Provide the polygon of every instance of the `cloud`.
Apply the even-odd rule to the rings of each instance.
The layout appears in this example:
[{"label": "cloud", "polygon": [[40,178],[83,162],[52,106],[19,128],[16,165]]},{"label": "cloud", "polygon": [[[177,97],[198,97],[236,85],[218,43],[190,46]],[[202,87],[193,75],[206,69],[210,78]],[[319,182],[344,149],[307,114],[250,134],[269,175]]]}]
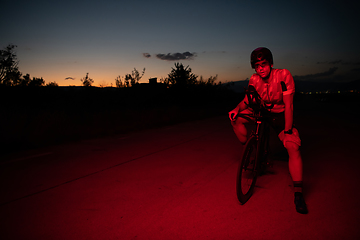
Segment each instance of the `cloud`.
[{"label": "cloud", "polygon": [[294,76],[294,80],[313,80],[317,78],[328,77],[333,75],[338,69],[338,67],[333,67],[328,70],[324,72],[314,74],[310,74],[301,76]]},{"label": "cloud", "polygon": [[69,77],[65,78],[65,80],[74,80],[76,79],[72,77]]},{"label": "cloud", "polygon": [[146,58],[150,58],[152,56],[148,53],[143,53],[143,56]]},{"label": "cloud", "polygon": [[170,61],[185,60],[189,60],[194,58],[195,56],[196,58],[196,53],[185,52],[183,53],[176,53],[160,54],[156,54],[156,57],[162,60]]}]

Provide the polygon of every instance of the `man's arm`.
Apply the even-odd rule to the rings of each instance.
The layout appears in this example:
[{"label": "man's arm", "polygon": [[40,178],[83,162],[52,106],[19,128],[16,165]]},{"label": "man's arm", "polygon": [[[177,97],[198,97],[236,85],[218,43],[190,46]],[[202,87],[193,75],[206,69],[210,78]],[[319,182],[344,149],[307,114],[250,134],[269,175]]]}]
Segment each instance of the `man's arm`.
[{"label": "man's arm", "polygon": [[285,117],[285,131],[291,130],[293,125],[293,99],[294,93],[292,93],[283,96],[283,101],[285,105],[285,113],[284,111]]},{"label": "man's arm", "polygon": [[244,98],[232,111],[229,112],[229,117],[231,121],[234,121],[235,120],[235,116],[240,112],[248,108],[248,105],[245,103],[248,103],[246,94]]},{"label": "man's arm", "polygon": [[[249,102],[247,96],[247,94],[245,94],[245,96],[243,100],[231,111],[229,113],[229,117],[231,121],[233,121],[235,120],[235,116],[240,112],[248,108],[248,104]],[[254,81],[253,78],[254,74],[250,79],[249,81],[248,88],[251,84],[251,86],[254,86],[253,81]]]},{"label": "man's arm", "polygon": [[293,99],[295,91],[295,88],[294,81],[291,74],[287,69],[283,69],[282,74],[283,72],[284,81],[281,82],[281,84],[283,95],[283,100],[285,107],[285,113],[284,111],[285,117],[285,131],[291,130],[293,125]]},{"label": "man's arm", "polygon": [[235,109],[239,112],[240,112],[248,108],[248,105],[245,103],[248,103],[247,96],[246,94],[244,98],[240,103],[239,103]]}]

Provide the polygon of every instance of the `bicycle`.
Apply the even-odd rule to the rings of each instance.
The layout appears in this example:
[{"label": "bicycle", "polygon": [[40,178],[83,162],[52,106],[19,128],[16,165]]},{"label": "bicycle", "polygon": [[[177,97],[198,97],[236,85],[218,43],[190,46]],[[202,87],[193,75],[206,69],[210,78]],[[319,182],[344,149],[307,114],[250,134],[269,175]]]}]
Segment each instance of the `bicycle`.
[{"label": "bicycle", "polygon": [[266,119],[265,112],[272,108],[273,104],[269,106],[264,103],[255,89],[250,89],[250,87],[246,92],[249,102],[248,106],[253,109],[253,113],[247,114],[238,113],[236,117],[244,117],[242,118],[250,119],[255,122],[255,130],[252,131],[245,145],[241,161],[240,161],[237,174],[236,186],[237,198],[241,204],[245,204],[253,194],[257,178],[261,173],[265,172],[266,168],[269,163],[267,158],[269,150],[269,142],[270,126]]}]

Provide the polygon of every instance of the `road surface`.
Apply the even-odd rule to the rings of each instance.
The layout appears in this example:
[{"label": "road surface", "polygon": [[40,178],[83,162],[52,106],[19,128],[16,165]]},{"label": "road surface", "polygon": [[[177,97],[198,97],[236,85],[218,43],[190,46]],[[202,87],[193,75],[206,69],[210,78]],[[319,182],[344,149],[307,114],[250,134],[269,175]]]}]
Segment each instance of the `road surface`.
[{"label": "road surface", "polygon": [[[226,116],[218,117],[106,138],[88,140],[8,155],[0,161],[0,239],[216,239],[360,239],[359,174],[359,135],[358,116],[347,109],[339,113],[350,113],[348,118],[331,113],[328,106],[319,104],[315,107],[301,107],[295,116],[302,140],[302,153],[304,161],[304,192],[309,211],[307,215],[298,214],[294,208],[292,184],[288,171],[285,152],[276,136],[272,137],[272,157],[275,163],[269,173],[259,178],[254,194],[245,205],[240,205],[236,198],[235,181],[238,162],[243,148],[237,141]],[[319,106],[323,111],[318,113]]]}]

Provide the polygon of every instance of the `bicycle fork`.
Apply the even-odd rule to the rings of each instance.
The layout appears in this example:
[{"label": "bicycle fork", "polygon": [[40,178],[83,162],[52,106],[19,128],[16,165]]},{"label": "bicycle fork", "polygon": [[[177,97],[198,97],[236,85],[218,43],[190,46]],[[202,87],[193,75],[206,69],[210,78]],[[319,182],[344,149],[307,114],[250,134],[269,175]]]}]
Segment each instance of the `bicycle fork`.
[{"label": "bicycle fork", "polygon": [[264,172],[267,167],[268,166],[272,166],[272,164],[269,160],[268,156],[269,150],[269,136],[270,132],[269,131],[269,127],[266,122],[259,120],[257,120],[256,134],[255,132],[257,143],[257,149],[256,153],[258,161],[257,164],[256,169],[257,171]]}]

